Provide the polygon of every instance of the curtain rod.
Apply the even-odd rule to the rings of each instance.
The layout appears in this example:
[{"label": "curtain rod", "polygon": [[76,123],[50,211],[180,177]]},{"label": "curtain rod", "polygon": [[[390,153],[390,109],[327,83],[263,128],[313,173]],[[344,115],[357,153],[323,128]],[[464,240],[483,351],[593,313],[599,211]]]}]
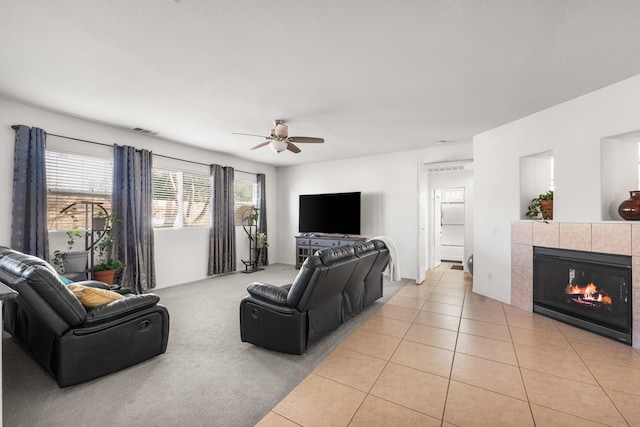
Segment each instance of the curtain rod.
[{"label": "curtain rod", "polygon": [[[60,135],[49,133],[45,131],[48,136],[52,136],[61,138],[94,144],[99,145],[110,147],[112,147],[116,144],[111,144],[93,141]],[[158,154],[151,152],[155,156],[180,161],[206,166],[211,166],[209,164],[188,160],[178,158],[164,155]],[[258,175],[257,173],[244,171],[236,169],[233,170],[236,171],[249,174]],[[11,125],[12,129],[17,130],[20,125]]]}]

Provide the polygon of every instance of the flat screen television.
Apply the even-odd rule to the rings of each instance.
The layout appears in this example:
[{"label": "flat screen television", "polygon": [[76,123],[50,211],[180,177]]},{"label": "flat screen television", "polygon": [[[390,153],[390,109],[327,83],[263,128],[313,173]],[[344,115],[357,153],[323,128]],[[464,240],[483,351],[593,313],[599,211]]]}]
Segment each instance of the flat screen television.
[{"label": "flat screen television", "polygon": [[349,235],[360,235],[361,192],[351,192],[349,193],[313,194],[299,196],[299,232],[304,233],[327,233]]}]

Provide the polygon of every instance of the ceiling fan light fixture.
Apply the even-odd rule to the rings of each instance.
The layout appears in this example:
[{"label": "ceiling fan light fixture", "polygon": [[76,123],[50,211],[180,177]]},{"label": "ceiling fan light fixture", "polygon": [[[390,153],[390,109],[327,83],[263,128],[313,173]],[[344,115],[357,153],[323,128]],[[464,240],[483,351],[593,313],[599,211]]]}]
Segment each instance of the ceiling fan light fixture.
[{"label": "ceiling fan light fixture", "polygon": [[274,152],[279,153],[286,150],[288,145],[286,142],[279,140],[272,140],[269,144],[269,146]]}]

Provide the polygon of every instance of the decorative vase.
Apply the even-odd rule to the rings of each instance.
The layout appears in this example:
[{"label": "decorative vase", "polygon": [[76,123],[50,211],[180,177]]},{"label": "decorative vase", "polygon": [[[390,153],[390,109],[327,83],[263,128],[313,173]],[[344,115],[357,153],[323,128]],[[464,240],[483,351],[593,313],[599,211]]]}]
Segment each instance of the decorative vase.
[{"label": "decorative vase", "polygon": [[541,213],[544,220],[553,220],[553,200],[541,200],[539,201]]},{"label": "decorative vase", "polygon": [[632,191],[629,191],[631,197],[620,204],[618,208],[618,212],[621,217],[626,220],[640,220],[640,190],[636,190]]}]

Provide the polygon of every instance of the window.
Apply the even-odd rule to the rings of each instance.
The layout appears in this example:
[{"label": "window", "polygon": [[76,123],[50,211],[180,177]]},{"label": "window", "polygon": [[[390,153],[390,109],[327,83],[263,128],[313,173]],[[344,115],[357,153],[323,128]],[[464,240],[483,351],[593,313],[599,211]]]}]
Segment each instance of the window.
[{"label": "window", "polygon": [[153,168],[153,221],[154,227],[208,226],[210,222],[210,175],[166,169]]},{"label": "window", "polygon": [[257,184],[254,176],[253,180],[248,179],[236,178],[234,181],[234,215],[235,225],[242,225],[244,219],[252,210],[257,204]]},{"label": "window", "polygon": [[[65,208],[77,202],[100,202],[107,211],[111,212],[112,174],[113,164],[111,159],[98,158],[74,154],[69,154],[50,151],[46,151],[47,199],[48,230],[71,230],[75,224],[81,227],[87,227],[84,223],[85,213],[72,208],[65,212]],[[81,226],[77,221],[82,221]]]}]

